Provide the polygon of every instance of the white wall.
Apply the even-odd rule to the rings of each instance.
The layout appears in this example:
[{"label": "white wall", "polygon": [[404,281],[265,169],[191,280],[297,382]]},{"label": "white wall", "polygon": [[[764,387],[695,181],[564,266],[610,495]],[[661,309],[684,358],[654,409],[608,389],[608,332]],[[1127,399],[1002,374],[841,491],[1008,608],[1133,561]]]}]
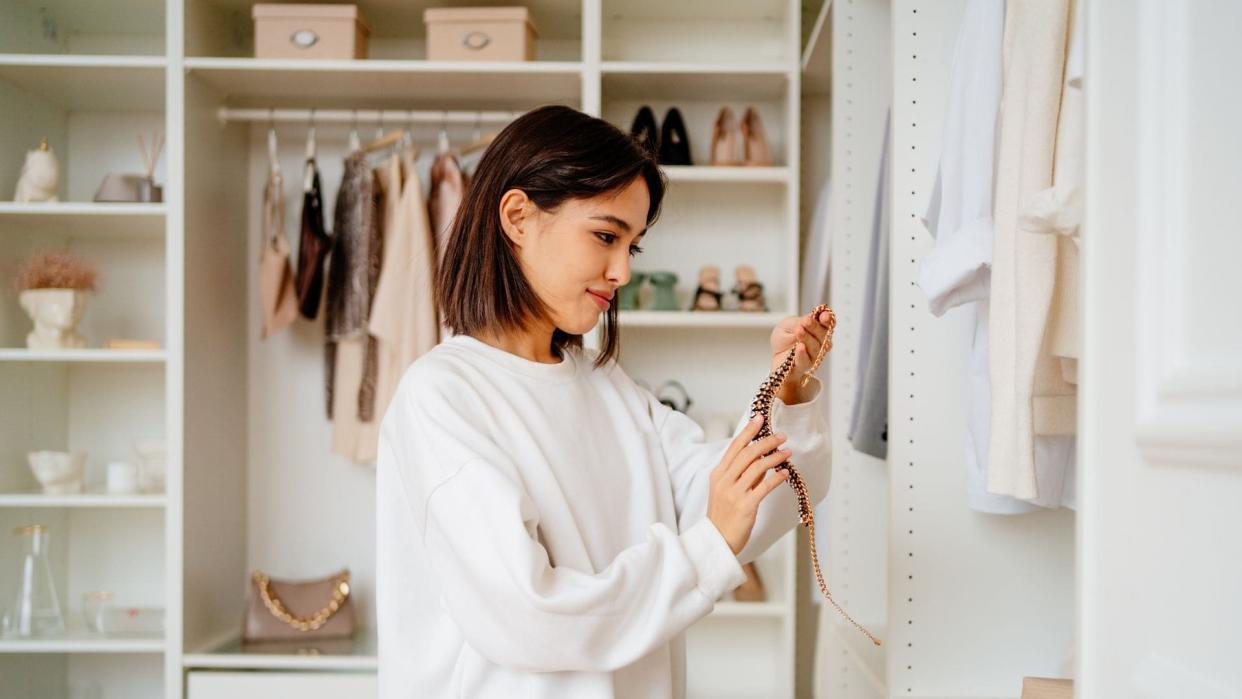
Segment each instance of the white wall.
[{"label": "white wall", "polygon": [[1236,203],[1242,188],[1242,142],[1235,131],[1242,120],[1242,84],[1235,73],[1242,54],[1235,32],[1242,20],[1242,5],[1232,2],[1163,3],[1158,0],[1093,0],[1088,6],[1087,119],[1088,163],[1080,456],[1092,468],[1080,470],[1078,697],[1242,697],[1242,599],[1242,509],[1242,315],[1236,306],[1242,287],[1236,264],[1242,256],[1242,238],[1237,235]]}]

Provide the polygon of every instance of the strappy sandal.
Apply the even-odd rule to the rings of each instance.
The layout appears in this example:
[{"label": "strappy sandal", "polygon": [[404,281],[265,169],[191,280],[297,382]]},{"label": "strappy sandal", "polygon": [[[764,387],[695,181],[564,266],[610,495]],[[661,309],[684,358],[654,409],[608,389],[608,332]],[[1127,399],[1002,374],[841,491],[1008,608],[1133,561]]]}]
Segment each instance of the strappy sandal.
[{"label": "strappy sandal", "polygon": [[723,294],[720,290],[719,277],[719,268],[715,266],[703,266],[699,272],[699,284],[695,291],[693,304],[689,310],[694,311],[721,311]]},{"label": "strappy sandal", "polygon": [[768,311],[762,283],[758,282],[752,267],[748,265],[739,265],[736,269],[736,284],[732,290],[738,300],[738,310],[746,312],[764,312]]}]

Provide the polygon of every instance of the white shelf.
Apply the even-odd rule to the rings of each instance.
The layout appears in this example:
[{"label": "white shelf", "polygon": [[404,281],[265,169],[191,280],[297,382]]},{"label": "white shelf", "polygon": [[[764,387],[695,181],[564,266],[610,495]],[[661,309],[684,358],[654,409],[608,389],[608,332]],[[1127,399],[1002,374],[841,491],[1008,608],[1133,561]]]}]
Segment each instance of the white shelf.
[{"label": "white shelf", "polygon": [[67,495],[49,495],[33,493],[0,493],[0,507],[69,508],[156,508],[165,506],[167,500],[164,494],[113,495],[105,493],[87,493]]},{"label": "white shelf", "polygon": [[0,81],[6,81],[71,111],[164,111],[164,70],[167,60],[161,56],[107,56],[16,54],[0,54]]},{"label": "white shelf", "polygon": [[[582,63],[572,62],[533,61],[525,62],[443,62],[408,60],[318,60],[231,58],[187,58],[184,63],[192,78],[196,76],[227,97],[232,106],[271,106],[273,98],[283,107],[330,107],[324,100],[333,100],[348,108],[362,106],[358,100],[367,100],[367,106],[407,107],[413,100],[457,101],[476,109],[509,105],[525,108],[546,102],[578,102],[582,89]],[[480,102],[480,95],[493,96]]]},{"label": "white shelf", "polygon": [[222,669],[354,671],[377,669],[377,639],[373,633],[362,632],[352,639],[331,639],[316,643],[283,642],[245,645],[237,637],[201,652],[188,653],[183,656],[183,666],[187,668],[205,668]]},{"label": "white shelf", "polygon": [[55,362],[78,363],[157,363],[166,361],[166,350],[118,350],[96,349],[60,350],[31,350],[19,348],[0,348],[0,362]]},{"label": "white shelf", "polygon": [[17,653],[21,654],[38,653],[162,653],[165,649],[165,641],[161,638],[133,637],[105,637],[82,630],[69,632],[57,638],[28,639],[0,638],[0,653]]},{"label": "white shelf", "polygon": [[789,605],[776,601],[753,602],[722,601],[717,603],[708,618],[767,618],[777,620],[783,619],[790,611]]},{"label": "white shelf", "polygon": [[776,312],[700,311],[627,311],[619,311],[620,327],[696,328],[774,328],[785,316]]},{"label": "white shelf", "polygon": [[65,233],[78,237],[163,237],[166,207],[163,203],[110,203],[80,202],[32,203],[0,202],[0,234],[7,232]]},{"label": "white shelf", "polygon": [[703,166],[662,166],[661,168],[667,175],[670,182],[679,183],[736,183],[743,184],[766,183],[789,184],[792,178],[791,171],[788,167]]}]

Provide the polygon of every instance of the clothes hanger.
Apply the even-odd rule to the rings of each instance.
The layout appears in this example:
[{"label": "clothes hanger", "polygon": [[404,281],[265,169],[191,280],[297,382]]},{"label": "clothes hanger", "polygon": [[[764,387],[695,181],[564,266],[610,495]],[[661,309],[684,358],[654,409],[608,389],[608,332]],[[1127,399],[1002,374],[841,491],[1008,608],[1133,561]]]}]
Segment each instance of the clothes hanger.
[{"label": "clothes hanger", "polygon": [[442,112],[442,116],[438,138],[438,151],[441,155],[449,152],[451,148],[447,130],[447,112]]},{"label": "clothes hanger", "polygon": [[487,147],[494,139],[497,134],[491,133],[484,135],[481,132],[481,123],[482,117],[481,110],[477,112],[472,142],[460,150],[461,155],[467,155],[476,151]]},{"label": "clothes hanger", "polygon": [[269,162],[269,174],[280,174],[280,167],[278,155],[278,146],[274,118],[274,108],[269,110],[269,127],[267,137],[267,142]]},{"label": "clothes hanger", "polygon": [[351,153],[361,149],[361,144],[357,129],[357,114],[356,110],[351,110],[351,130],[349,136],[349,149]]},{"label": "clothes hanger", "polygon": [[314,107],[309,110],[308,126],[306,144],[306,156],[304,170],[304,179],[303,186],[304,192],[308,192],[312,189],[315,170],[315,160],[317,147],[314,120]]}]

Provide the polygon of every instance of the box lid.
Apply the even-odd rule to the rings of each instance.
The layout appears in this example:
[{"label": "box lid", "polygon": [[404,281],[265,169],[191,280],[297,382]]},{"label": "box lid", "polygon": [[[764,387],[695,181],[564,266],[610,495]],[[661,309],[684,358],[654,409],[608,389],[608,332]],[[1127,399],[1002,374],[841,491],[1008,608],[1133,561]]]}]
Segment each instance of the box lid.
[{"label": "box lid", "polygon": [[291,18],[341,19],[355,20],[360,23],[370,31],[356,4],[295,4],[273,3],[256,3],[252,8],[252,19]]},{"label": "box lid", "polygon": [[528,9],[522,6],[510,7],[465,7],[427,8],[424,12],[424,22],[428,24],[439,22],[510,21],[522,21],[529,25],[534,30],[535,26]]}]

